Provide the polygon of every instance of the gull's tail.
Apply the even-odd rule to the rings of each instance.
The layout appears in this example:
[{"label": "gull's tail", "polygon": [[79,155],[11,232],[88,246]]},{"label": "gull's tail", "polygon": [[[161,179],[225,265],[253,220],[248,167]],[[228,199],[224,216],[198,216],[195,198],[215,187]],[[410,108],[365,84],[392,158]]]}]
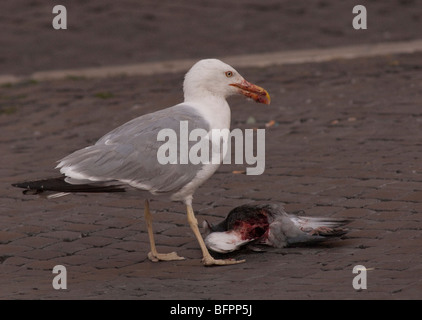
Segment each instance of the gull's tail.
[{"label": "gull's tail", "polygon": [[12,184],[12,186],[25,189],[22,194],[29,195],[34,195],[43,194],[47,196],[47,198],[55,198],[66,195],[70,193],[82,192],[85,193],[93,193],[116,192],[124,192],[126,191],[124,187],[120,185],[109,185],[102,183],[72,184],[66,181],[64,176],[61,177],[32,181],[17,183]]}]

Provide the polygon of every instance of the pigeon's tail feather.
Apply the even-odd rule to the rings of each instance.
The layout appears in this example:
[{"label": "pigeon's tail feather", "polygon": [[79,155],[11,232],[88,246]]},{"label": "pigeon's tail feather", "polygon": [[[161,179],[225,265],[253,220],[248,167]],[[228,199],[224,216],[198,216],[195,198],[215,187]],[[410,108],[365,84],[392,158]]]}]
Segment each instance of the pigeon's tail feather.
[{"label": "pigeon's tail feather", "polygon": [[297,227],[299,227],[302,231],[309,232],[316,231],[314,232],[324,236],[331,236],[329,235],[337,236],[337,232],[341,232],[343,226],[351,222],[351,220],[338,218],[320,217],[309,217],[289,215],[291,219]]},{"label": "pigeon's tail feather", "polygon": [[72,184],[67,182],[65,176],[60,176],[62,177],[32,181],[17,183],[12,184],[12,186],[25,189],[23,193],[27,195],[36,195],[46,193],[48,198],[55,198],[63,196],[72,193],[80,192],[85,193],[93,193],[116,192],[125,192],[125,188],[121,185],[101,184],[97,183],[87,184]]},{"label": "pigeon's tail feather", "polygon": [[350,220],[344,219],[333,218],[323,217],[311,217],[295,216],[291,215],[290,217],[294,224],[303,232],[295,237],[288,238],[288,243],[291,244],[310,243],[323,241],[328,239],[342,236],[349,231],[345,228],[342,227],[351,221]]}]

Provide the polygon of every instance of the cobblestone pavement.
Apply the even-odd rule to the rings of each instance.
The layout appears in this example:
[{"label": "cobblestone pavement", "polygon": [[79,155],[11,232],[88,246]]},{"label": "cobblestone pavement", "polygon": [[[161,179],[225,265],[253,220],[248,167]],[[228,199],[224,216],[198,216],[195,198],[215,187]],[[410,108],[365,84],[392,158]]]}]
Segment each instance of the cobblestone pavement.
[{"label": "cobblestone pavement", "polygon": [[[259,105],[237,97],[231,98],[233,128],[265,128],[265,124],[274,119],[276,124],[266,129],[266,171],[260,176],[235,175],[232,170],[244,170],[242,165],[225,165],[197,191],[193,204],[199,220],[219,221],[235,206],[246,203],[284,203],[287,212],[316,216],[321,215],[353,219],[347,237],[317,246],[271,250],[261,253],[242,251],[232,256],[247,259],[246,263],[233,266],[206,268],[200,264],[201,253],[187,223],[183,204],[152,201],[157,245],[163,251],[176,251],[189,259],[178,262],[151,263],[145,256],[149,250],[141,197],[116,195],[75,195],[49,200],[22,195],[20,191],[10,186],[13,182],[56,175],[55,161],[75,150],[94,142],[107,131],[136,116],[180,102],[183,74],[142,77],[121,77],[91,80],[82,78],[72,78],[51,82],[24,82],[0,87],[1,164],[0,169],[1,200],[0,215],[0,299],[350,299],[422,299],[422,293],[422,164],[422,72],[422,53],[415,54],[263,68],[252,68],[239,70],[245,78],[268,89],[272,97],[271,106]],[[367,289],[358,291],[352,287],[354,265],[363,265],[368,268]],[[68,269],[67,290],[53,290],[54,265],[63,265]]]}]

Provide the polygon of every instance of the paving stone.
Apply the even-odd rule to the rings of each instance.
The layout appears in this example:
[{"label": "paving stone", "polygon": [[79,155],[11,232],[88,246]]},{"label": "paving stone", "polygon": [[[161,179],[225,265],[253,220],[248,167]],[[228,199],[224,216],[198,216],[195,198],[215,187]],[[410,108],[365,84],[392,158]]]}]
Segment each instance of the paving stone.
[{"label": "paving stone", "polygon": [[0,243],[8,243],[16,239],[26,237],[26,235],[21,233],[4,231],[0,231]]},{"label": "paving stone", "polygon": [[416,191],[418,192],[413,192],[405,196],[400,198],[400,200],[416,202],[422,202],[422,191]]},{"label": "paving stone", "polygon": [[72,241],[78,239],[82,237],[80,232],[69,231],[67,230],[64,230],[60,231],[54,231],[40,234],[43,236],[41,237],[43,237],[56,239],[67,242]]},{"label": "paving stone", "polygon": [[21,238],[14,241],[11,244],[15,245],[26,246],[33,248],[42,248],[46,246],[50,245],[59,241],[58,239],[51,238],[40,236],[36,235],[38,236],[26,236],[25,238]]},{"label": "paving stone", "polygon": [[47,260],[65,255],[65,253],[58,251],[49,250],[41,249],[33,249],[35,250],[27,251],[19,253],[19,256],[26,258],[32,259],[43,260]]}]

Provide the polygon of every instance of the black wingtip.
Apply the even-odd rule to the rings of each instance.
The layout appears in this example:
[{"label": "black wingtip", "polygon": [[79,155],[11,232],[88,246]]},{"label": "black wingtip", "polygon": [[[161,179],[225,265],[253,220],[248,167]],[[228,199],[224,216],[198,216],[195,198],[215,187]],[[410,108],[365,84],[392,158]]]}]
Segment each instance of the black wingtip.
[{"label": "black wingtip", "polygon": [[20,183],[12,183],[11,186],[18,188],[26,189],[22,191],[22,194],[27,195],[35,195],[43,192],[43,190],[33,189],[31,189],[29,183],[27,182],[24,182]]},{"label": "black wingtip", "polygon": [[71,184],[65,181],[65,176],[60,176],[62,177],[55,178],[32,181],[23,182],[17,183],[13,183],[11,186],[26,189],[22,192],[26,195],[34,195],[39,194],[45,191],[49,191],[71,193],[103,193],[122,192],[126,192],[125,188],[121,185],[106,185],[97,183],[89,184]]},{"label": "black wingtip", "polygon": [[29,186],[28,183],[22,182],[24,183],[12,183],[11,186],[21,188],[28,188],[29,190]]}]

